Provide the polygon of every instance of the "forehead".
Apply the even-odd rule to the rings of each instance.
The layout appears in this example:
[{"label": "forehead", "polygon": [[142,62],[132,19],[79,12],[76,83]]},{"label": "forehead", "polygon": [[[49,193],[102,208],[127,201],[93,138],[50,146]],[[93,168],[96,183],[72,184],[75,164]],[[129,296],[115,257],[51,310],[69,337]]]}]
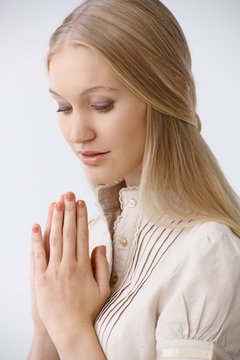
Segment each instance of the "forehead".
[{"label": "forehead", "polygon": [[69,87],[73,88],[84,88],[87,86],[95,86],[97,83],[102,85],[122,87],[123,85],[114,75],[111,70],[99,56],[98,54],[91,49],[85,46],[67,46],[52,56],[49,66],[49,73],[50,87],[56,90],[58,90],[64,87],[65,89]]}]

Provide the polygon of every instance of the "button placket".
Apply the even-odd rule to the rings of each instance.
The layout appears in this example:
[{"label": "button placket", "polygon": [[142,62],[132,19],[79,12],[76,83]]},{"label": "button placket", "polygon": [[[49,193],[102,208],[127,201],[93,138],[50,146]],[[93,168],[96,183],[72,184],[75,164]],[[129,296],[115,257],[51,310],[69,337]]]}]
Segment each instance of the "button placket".
[{"label": "button placket", "polygon": [[134,208],[135,207],[137,203],[135,199],[130,199],[128,203],[128,205],[130,208]]},{"label": "button placket", "polygon": [[137,216],[137,190],[130,191],[128,190],[124,191],[124,189],[120,194],[120,198],[119,196],[122,211],[115,225],[115,230],[113,243],[114,249],[114,267],[111,279],[111,286],[115,289],[120,287],[124,279],[128,269],[129,265],[129,260],[132,256],[133,247],[130,242],[135,241],[135,235],[134,231],[135,227],[135,223]]},{"label": "button placket", "polygon": [[122,238],[120,241],[120,243],[122,247],[126,247],[128,244],[128,240],[126,238]]}]

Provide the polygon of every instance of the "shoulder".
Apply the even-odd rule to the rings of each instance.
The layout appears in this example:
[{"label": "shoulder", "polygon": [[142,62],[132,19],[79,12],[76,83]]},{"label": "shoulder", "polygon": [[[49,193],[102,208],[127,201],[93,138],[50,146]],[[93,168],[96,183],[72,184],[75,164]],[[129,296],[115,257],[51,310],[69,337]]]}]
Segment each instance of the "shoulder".
[{"label": "shoulder", "polygon": [[240,240],[231,230],[229,227],[224,224],[217,222],[211,221],[208,221],[204,222],[198,223],[192,227],[190,234],[193,236],[201,237],[206,237],[206,236],[215,238],[216,237],[220,238],[227,237],[232,239],[233,240]]},{"label": "shoulder", "polygon": [[230,228],[223,224],[216,222],[204,222],[193,226],[188,235],[186,240],[189,242],[189,246],[191,246],[193,254],[197,257],[208,256],[212,256],[216,257],[216,254],[221,259],[226,261],[230,261],[234,257],[240,261],[240,238],[233,233]]},{"label": "shoulder", "polygon": [[222,281],[227,281],[235,279],[235,281],[240,281],[240,238],[233,233],[230,228],[223,224],[215,222],[205,222],[196,225],[191,228],[185,239],[185,250],[182,255],[182,260],[184,263],[183,269],[186,268],[189,272],[191,269],[193,274],[200,273],[200,278],[202,282],[204,279],[204,274],[206,274],[208,279],[217,274],[220,276]]},{"label": "shoulder", "polygon": [[203,275],[211,272],[218,267],[218,272],[221,273],[224,268],[228,270],[224,274],[224,278],[231,277],[233,272],[238,274],[240,282],[240,238],[233,233],[230,228],[223,224],[216,222],[207,222],[197,223],[193,225],[185,227],[178,238],[170,249],[173,249],[169,252],[168,263],[174,271],[177,271],[178,276],[182,276],[188,274],[187,278],[191,278],[191,274],[202,273],[201,279],[204,279]]}]

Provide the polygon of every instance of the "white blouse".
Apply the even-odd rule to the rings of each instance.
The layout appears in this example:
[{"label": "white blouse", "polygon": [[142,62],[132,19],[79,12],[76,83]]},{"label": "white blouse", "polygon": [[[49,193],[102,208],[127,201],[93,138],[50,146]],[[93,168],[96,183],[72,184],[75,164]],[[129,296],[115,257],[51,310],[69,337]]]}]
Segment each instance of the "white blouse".
[{"label": "white blouse", "polygon": [[100,244],[106,244],[108,258],[111,269],[111,296],[96,320],[95,327],[100,343],[108,360],[204,359],[225,360],[240,360],[240,239],[225,225],[214,222],[206,222],[188,227],[181,226],[175,229],[163,228],[155,225],[139,217],[138,208],[138,188],[121,188],[121,183],[110,187],[101,187],[98,192],[98,203],[101,207],[101,216],[89,222],[91,249]]}]

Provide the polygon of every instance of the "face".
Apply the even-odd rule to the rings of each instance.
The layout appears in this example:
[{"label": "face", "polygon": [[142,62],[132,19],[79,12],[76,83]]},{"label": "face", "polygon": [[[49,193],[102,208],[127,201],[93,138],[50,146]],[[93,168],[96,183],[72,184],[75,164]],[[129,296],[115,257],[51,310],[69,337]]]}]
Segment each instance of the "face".
[{"label": "face", "polygon": [[145,103],[134,94],[116,78],[104,62],[90,49],[84,46],[70,46],[63,49],[52,57],[49,69],[50,92],[58,104],[59,125],[64,137],[74,152],[83,163],[88,177],[94,184],[105,184],[125,178],[127,185],[133,186],[139,182],[139,178],[144,149],[146,134],[146,115],[147,107]]}]

